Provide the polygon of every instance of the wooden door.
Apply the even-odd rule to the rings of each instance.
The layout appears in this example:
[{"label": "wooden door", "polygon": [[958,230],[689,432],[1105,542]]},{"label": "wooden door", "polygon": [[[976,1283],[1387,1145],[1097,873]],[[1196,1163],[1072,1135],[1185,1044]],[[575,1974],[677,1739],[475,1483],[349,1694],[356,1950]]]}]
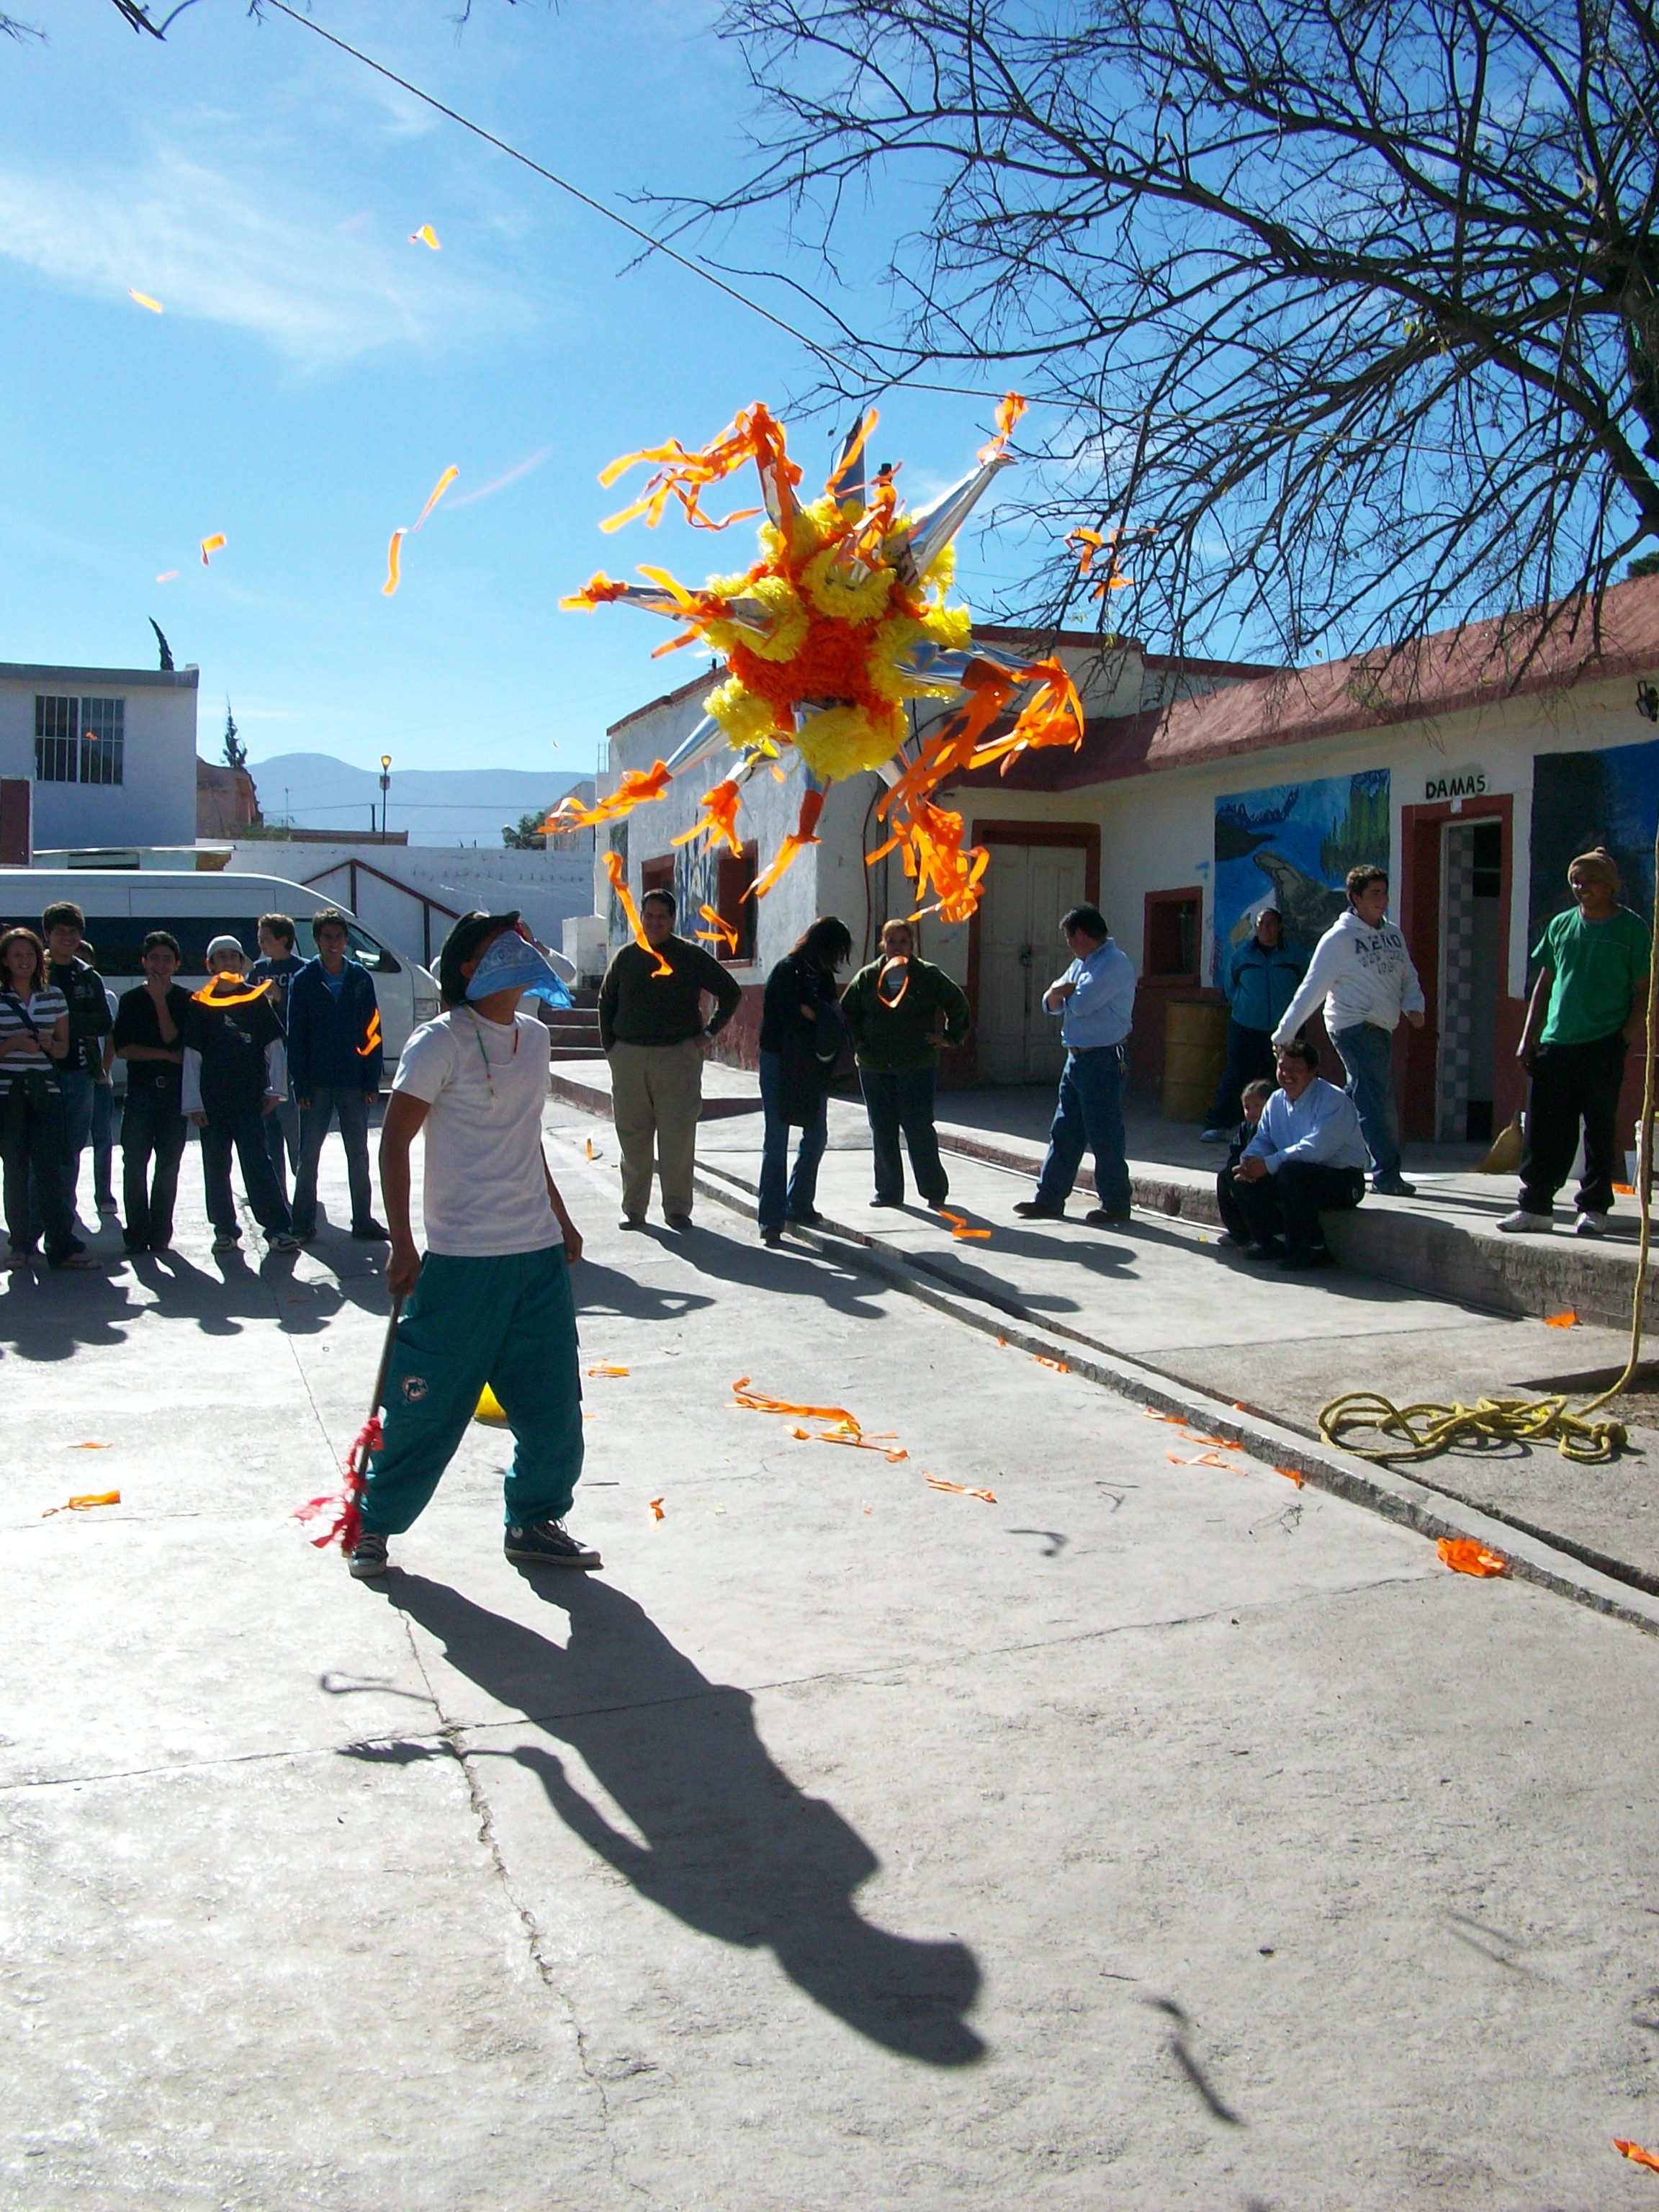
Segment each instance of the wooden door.
[{"label": "wooden door", "polygon": [[1081,848],[998,842],[981,910],[977,1022],[979,1078],[983,1082],[1018,1084],[1056,1080],[1063,1060],[1059,1018],[1042,1011],[1042,991],[1067,963],[1058,926],[1062,914],[1085,900],[1086,855]]}]

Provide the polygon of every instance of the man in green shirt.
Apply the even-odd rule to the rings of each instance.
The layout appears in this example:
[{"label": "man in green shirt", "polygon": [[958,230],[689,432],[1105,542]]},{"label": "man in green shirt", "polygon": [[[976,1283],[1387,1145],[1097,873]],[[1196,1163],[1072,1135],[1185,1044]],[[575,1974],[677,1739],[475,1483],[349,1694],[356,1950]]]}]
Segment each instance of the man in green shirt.
[{"label": "man in green shirt", "polygon": [[1619,901],[1620,884],[1616,866],[1601,848],[1573,860],[1566,878],[1577,905],[1548,922],[1532,957],[1541,964],[1516,1055],[1531,1077],[1518,1207],[1498,1224],[1510,1233],[1546,1233],[1552,1231],[1553,1199],[1569,1172],[1583,1125],[1584,1152],[1575,1230],[1582,1237],[1602,1237],[1612,1208],[1617,1159],[1616,1117],[1627,1048],[1644,1036],[1650,961],[1650,927]]},{"label": "man in green shirt", "polygon": [[[613,1109],[620,1154],[624,1229],[644,1227],[655,1158],[666,1223],[678,1231],[691,1227],[696,1133],[701,1106],[702,1069],[711,1042],[738,1009],[743,993],[734,977],[702,946],[673,934],[677,908],[672,892],[659,889],[646,892],[640,904],[641,922],[649,949],[630,941],[611,959],[599,994],[601,1042],[611,1067]],[[705,993],[715,1000],[714,1014],[705,1021],[702,1003]]]},{"label": "man in green shirt", "polygon": [[971,1012],[964,993],[941,969],[915,957],[912,925],[895,919],[882,928],[880,955],[852,977],[840,1003],[854,1042],[872,1137],[876,1206],[902,1206],[905,1185],[899,1139],[902,1132],[921,1198],[929,1207],[941,1206],[948,1195],[948,1182],[939,1153],[934,1121],[936,1076],[940,1045],[959,1046],[968,1036]]}]

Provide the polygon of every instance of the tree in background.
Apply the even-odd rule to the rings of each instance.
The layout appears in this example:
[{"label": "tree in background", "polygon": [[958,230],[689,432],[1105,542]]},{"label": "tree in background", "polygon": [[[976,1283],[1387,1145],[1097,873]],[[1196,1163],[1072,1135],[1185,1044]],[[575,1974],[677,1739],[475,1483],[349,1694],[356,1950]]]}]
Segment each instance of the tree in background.
[{"label": "tree in background", "polygon": [[[1644,0],[1110,0],[1053,9],[1024,0],[730,0],[721,30],[741,43],[763,100],[760,155],[736,191],[694,211],[707,219],[774,205],[835,267],[875,234],[896,240],[889,277],[907,309],[903,345],[853,349],[848,380],[1016,385],[1041,402],[1048,467],[1029,509],[1043,538],[1044,585],[1025,611],[1064,617],[1099,579],[1079,580],[1060,541],[1079,523],[1132,536],[1131,590],[1104,594],[1102,619],[1197,647],[1297,659],[1396,641],[1438,625],[1560,602],[1589,654],[1602,591],[1626,556],[1659,534],[1659,247],[1655,242],[1659,35]],[[1516,674],[1546,624],[1522,629]]]},{"label": "tree in background", "polygon": [[543,827],[550,808],[522,814],[516,825],[503,825],[501,834],[504,848],[518,850],[545,850],[546,838]]},{"label": "tree in background", "polygon": [[222,751],[224,762],[233,769],[246,770],[247,760],[247,750],[240,740],[238,726],[234,722],[230,702],[228,696],[226,723],[222,744]]}]

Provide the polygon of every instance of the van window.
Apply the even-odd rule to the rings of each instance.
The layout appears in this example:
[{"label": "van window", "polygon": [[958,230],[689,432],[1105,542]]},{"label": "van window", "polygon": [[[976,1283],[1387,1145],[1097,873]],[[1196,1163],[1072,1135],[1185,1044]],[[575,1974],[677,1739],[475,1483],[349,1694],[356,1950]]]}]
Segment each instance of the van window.
[{"label": "van window", "polygon": [[348,921],[348,953],[372,973],[388,975],[401,972],[400,964],[390,950],[379,945],[355,922]]}]

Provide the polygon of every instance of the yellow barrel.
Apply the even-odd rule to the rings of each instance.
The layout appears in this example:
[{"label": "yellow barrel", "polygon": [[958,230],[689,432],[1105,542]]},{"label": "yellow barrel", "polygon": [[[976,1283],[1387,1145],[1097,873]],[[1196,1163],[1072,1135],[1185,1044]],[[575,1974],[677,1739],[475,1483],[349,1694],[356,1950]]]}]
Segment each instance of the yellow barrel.
[{"label": "yellow barrel", "polygon": [[1163,1111],[1167,1119],[1195,1122],[1202,1121],[1224,1064],[1228,1010],[1224,1002],[1172,1000],[1166,1006],[1166,1032],[1163,1091]]}]

